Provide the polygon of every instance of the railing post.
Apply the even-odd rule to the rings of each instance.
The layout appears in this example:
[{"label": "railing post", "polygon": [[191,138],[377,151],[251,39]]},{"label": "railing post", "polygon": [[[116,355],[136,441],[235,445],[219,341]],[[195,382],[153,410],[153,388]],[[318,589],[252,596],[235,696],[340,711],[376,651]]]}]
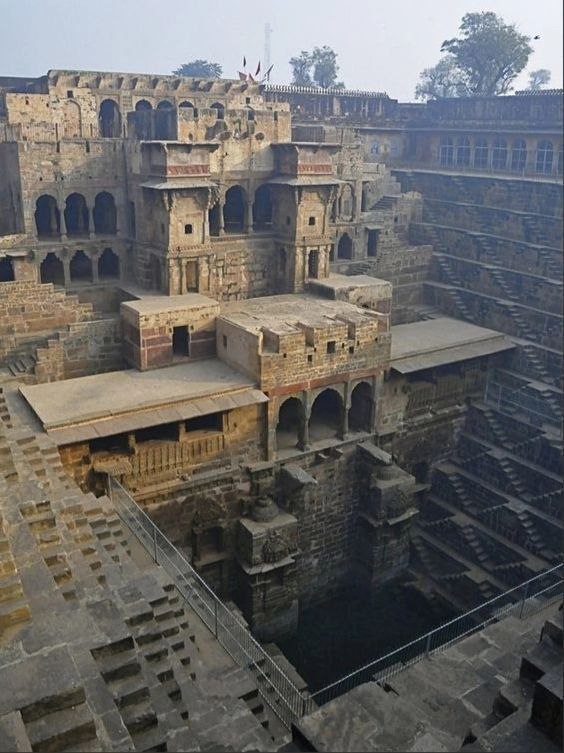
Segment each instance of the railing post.
[{"label": "railing post", "polygon": [[524,590],[522,598],[519,616],[519,619],[521,619],[523,614],[525,602],[528,594],[529,587],[529,583],[527,583]]},{"label": "railing post", "polygon": [[426,639],[425,656],[427,658],[429,658],[430,649],[431,639],[431,634],[429,634]]},{"label": "railing post", "polygon": [[214,634],[217,640],[218,636],[218,603],[217,599],[214,599]]},{"label": "railing post", "polygon": [[305,716],[307,712],[307,700],[305,695],[302,691],[302,706],[301,717]]},{"label": "railing post", "polygon": [[154,553],[154,557],[155,563],[159,564],[158,563],[158,552],[157,537],[157,533],[156,526],[153,526],[153,537]]}]

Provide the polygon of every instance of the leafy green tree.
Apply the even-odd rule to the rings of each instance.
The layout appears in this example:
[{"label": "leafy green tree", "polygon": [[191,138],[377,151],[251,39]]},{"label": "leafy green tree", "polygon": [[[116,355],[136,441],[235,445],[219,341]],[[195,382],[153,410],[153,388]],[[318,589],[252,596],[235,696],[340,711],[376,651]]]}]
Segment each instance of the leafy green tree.
[{"label": "leafy green tree", "polygon": [[292,69],[292,83],[296,85],[305,86],[311,86],[313,83],[311,75],[311,70],[313,63],[311,54],[307,51],[301,51],[300,55],[291,58],[289,62]]},{"label": "leafy green tree", "polygon": [[203,78],[220,78],[222,75],[222,66],[218,63],[200,59],[197,59],[181,65],[179,68],[173,71],[173,75],[181,76]]},{"label": "leafy green tree", "polygon": [[292,69],[292,83],[296,85],[307,86],[315,85],[324,88],[344,88],[344,83],[337,81],[338,66],[337,61],[337,54],[328,46],[314,48],[313,52],[301,51],[300,55],[290,59],[289,63]]},{"label": "leafy green tree", "polygon": [[547,69],[537,69],[539,70],[529,72],[529,84],[527,88],[529,90],[537,90],[541,88],[549,83],[551,78],[551,72]]},{"label": "leafy green tree", "polygon": [[514,24],[507,24],[493,12],[481,12],[464,14],[459,28],[460,36],[443,42],[440,50],[453,56],[456,66],[463,73],[467,94],[475,96],[493,96],[507,93],[516,77],[526,66],[532,51],[529,37],[519,33]]},{"label": "leafy green tree", "polygon": [[466,84],[463,73],[459,70],[452,55],[447,55],[442,57],[435,67],[424,69],[420,75],[420,83],[416,86],[415,95],[416,99],[423,100],[427,100],[443,98],[464,96],[467,92]]}]

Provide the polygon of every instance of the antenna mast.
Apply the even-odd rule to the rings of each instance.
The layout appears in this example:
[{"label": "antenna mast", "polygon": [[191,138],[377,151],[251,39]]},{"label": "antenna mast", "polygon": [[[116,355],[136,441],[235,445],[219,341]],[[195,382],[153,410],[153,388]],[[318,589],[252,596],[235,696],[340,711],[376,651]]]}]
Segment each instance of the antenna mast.
[{"label": "antenna mast", "polygon": [[[264,67],[265,71],[269,70],[271,63],[271,38],[272,28],[269,22],[265,23],[264,36]],[[268,81],[270,78],[270,74],[268,74]]]}]

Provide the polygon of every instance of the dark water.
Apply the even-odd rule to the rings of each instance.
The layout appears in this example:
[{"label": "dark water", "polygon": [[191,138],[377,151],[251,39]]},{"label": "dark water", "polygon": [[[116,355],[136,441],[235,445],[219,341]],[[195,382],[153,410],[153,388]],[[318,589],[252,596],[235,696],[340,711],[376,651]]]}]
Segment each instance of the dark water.
[{"label": "dark water", "polygon": [[278,643],[282,651],[308,684],[311,691],[317,690],[378,657],[382,656],[453,618],[457,613],[446,608],[442,611],[429,603],[425,596],[409,585],[398,583],[390,583],[370,597],[366,593],[352,589],[345,590],[329,601],[301,611],[298,632],[294,638]]}]

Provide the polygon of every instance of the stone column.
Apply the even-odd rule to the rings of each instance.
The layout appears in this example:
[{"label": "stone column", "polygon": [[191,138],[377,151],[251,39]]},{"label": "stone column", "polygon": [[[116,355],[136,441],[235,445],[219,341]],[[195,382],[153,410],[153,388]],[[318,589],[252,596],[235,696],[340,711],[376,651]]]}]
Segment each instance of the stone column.
[{"label": "stone column", "polygon": [[63,262],[64,277],[64,281],[65,287],[68,287],[71,281],[70,272],[70,259],[68,258],[63,258],[62,262]]},{"label": "stone column", "polygon": [[93,283],[99,283],[98,256],[98,252],[90,254],[90,258],[92,267],[92,275]]},{"label": "stone column", "polygon": [[246,208],[245,231],[246,233],[251,234],[253,233],[253,204],[250,199],[247,202]]},{"label": "stone column", "polygon": [[89,238],[91,239],[95,238],[95,233],[94,214],[93,207],[89,206],[88,209],[88,220],[89,234]]},{"label": "stone column", "polygon": [[[64,210],[60,212],[60,233],[62,241],[67,239],[67,231],[65,219],[64,214]],[[56,223],[55,210],[52,206],[51,215],[51,226],[54,232],[56,232]]]},{"label": "stone column", "polygon": [[349,411],[351,404],[351,396],[352,392],[350,383],[346,382],[344,386],[344,392],[343,407],[341,419],[341,425],[338,433],[341,440],[346,440],[349,432]]},{"label": "stone column", "polygon": [[378,428],[377,424],[378,420],[378,405],[381,388],[383,380],[383,376],[379,375],[372,378],[372,407],[370,419],[370,430],[372,433],[376,433]]},{"label": "stone column", "polygon": [[309,421],[312,407],[311,394],[305,389],[302,394],[302,402],[304,409],[304,424],[302,428],[302,435],[298,443],[298,448],[302,451],[307,451],[311,449],[309,437]]},{"label": "stone column", "polygon": [[219,236],[224,236],[225,234],[224,214],[224,210],[225,202],[223,197],[218,201],[219,209]]}]

